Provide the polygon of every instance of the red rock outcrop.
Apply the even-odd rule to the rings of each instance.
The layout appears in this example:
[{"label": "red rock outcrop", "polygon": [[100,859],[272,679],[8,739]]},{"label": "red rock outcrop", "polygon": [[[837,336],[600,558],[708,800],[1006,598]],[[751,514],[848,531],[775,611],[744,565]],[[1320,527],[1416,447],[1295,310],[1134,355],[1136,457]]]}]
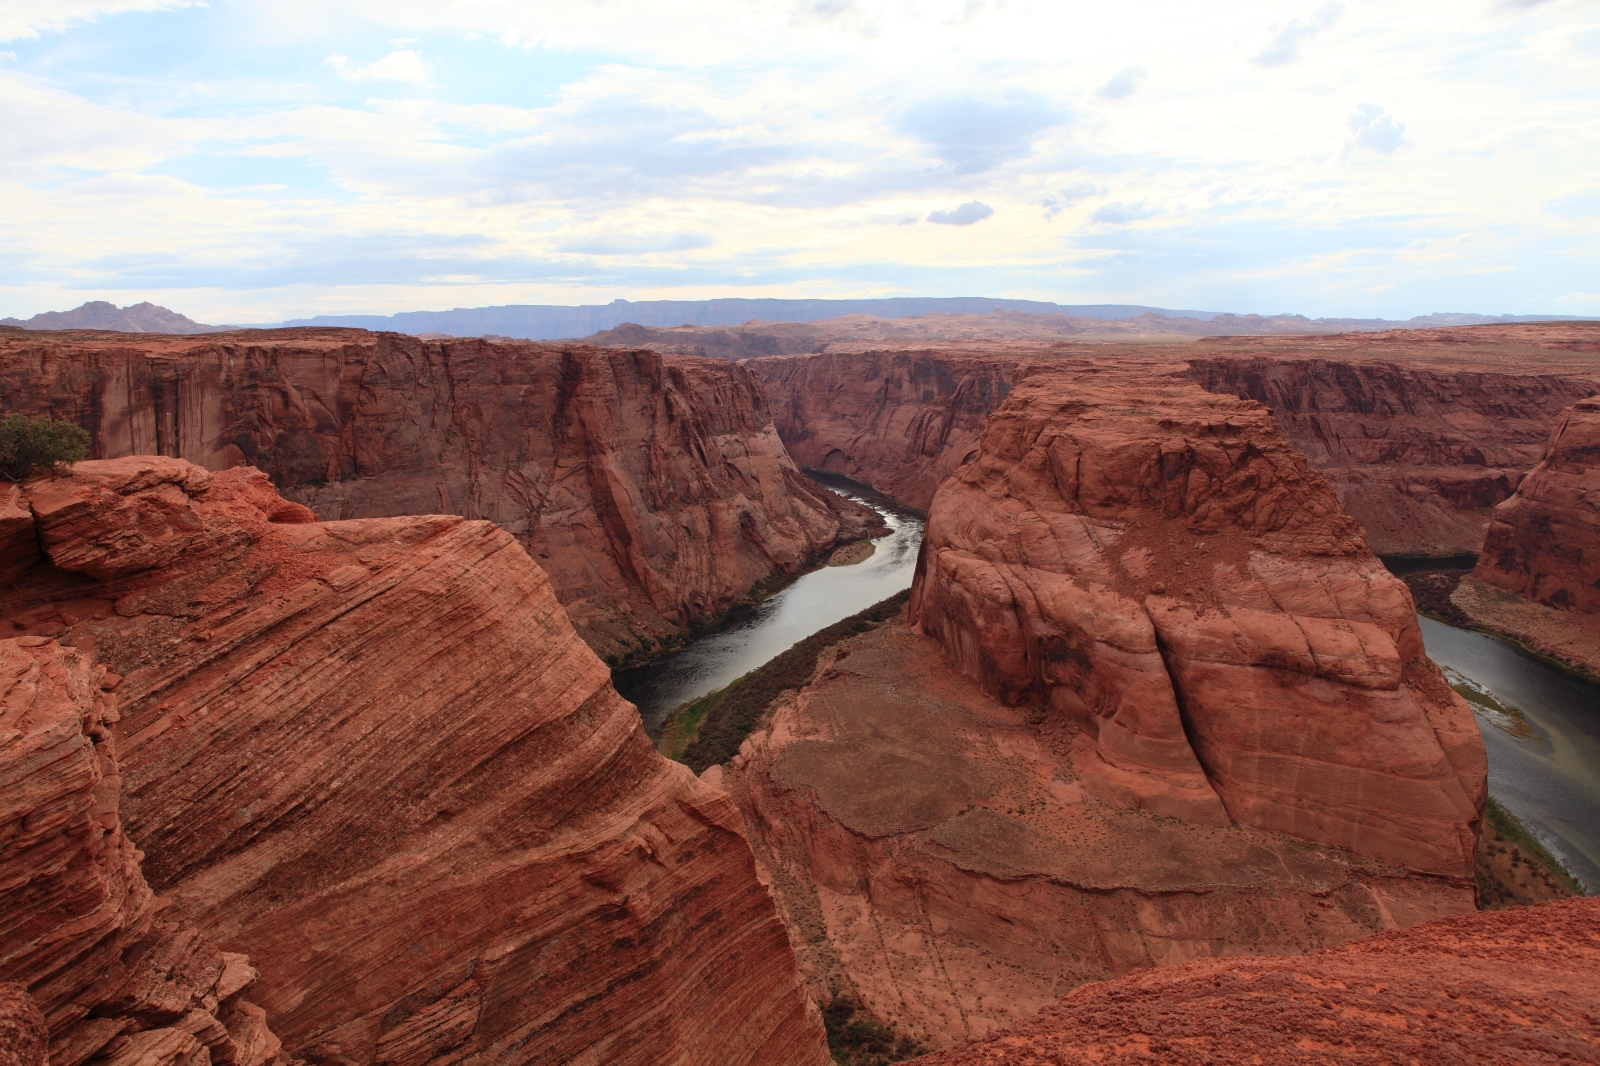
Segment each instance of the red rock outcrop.
[{"label": "red rock outcrop", "polygon": [[243,996],[257,975],[245,955],[226,953],[192,926],[163,913],[166,901],[155,898],[140,870],[140,855],[122,829],[119,807],[122,770],[110,732],[117,719],[114,697],[103,691],[107,672],[76,650],[42,637],[0,640],[0,983],[0,1053],[0,1058],[31,1066],[43,1066],[46,1040],[51,1066],[74,1066],[87,1061],[108,1066],[262,1066],[277,1060],[280,1046],[261,1009]]},{"label": "red rock outcrop", "polygon": [[1548,606],[1587,615],[1600,615],[1600,396],[1582,401],[1568,409],[1551,435],[1541,460],[1522,482],[1514,495],[1495,509],[1474,575],[1478,580]]},{"label": "red rock outcrop", "polygon": [[1381,934],[1301,957],[1201,962],[1150,971],[1082,988],[1018,1027],[917,1061],[920,1066],[1071,1066],[1081,1063],[1234,1066],[1238,1064],[1412,1063],[1418,1066],[1458,1066],[1463,1063],[1551,1064],[1594,1061],[1600,1031],[1600,901],[1574,900],[1438,920],[1406,930]]},{"label": "red rock outcrop", "polygon": [[1209,390],[1255,400],[1270,408],[1290,442],[1334,485],[1344,510],[1364,526],[1370,547],[1381,554],[1446,555],[1477,553],[1492,509],[1511,495],[1534,462],[1563,408],[1600,388],[1600,381],[1567,373],[1472,369],[1470,357],[1461,357],[1462,366],[1421,366],[1359,358],[1227,355],[1190,359],[1190,378]]},{"label": "red rock outcrop", "polygon": [[1088,386],[1057,373],[1023,380],[986,426],[975,457],[941,488],[931,508],[909,614],[985,691],[1011,705],[1036,705],[1073,731],[1072,762],[1080,785],[1107,802],[1206,824],[1243,824],[1344,848],[1440,877],[1469,878],[1486,785],[1485,751],[1469,708],[1425,657],[1409,591],[1365,548],[1359,526],[1341,512],[1331,487],[1287,444],[1264,407],[1187,386]]},{"label": "red rock outcrop", "polygon": [[705,772],[735,795],[784,911],[806,977],[820,997],[839,990],[855,997],[871,1016],[925,1045],[938,1048],[1022,1020],[1079,984],[1203,957],[1298,953],[1473,908],[1473,889],[1465,881],[1408,875],[1403,868],[1244,826],[1190,824],[1099,800],[1072,768],[1074,732],[1036,709],[1001,705],[953,667],[933,642],[898,623],[844,641],[817,680],[780,706],[731,763]]},{"label": "red rock outcrop", "polygon": [[826,1064],[821,1025],[802,988],[770,895],[759,882],[736,808],[652,749],[635,710],[613,691],[606,668],[576,635],[543,573],[511,535],[493,524],[443,515],[321,523],[273,493],[265,474],[244,467],[211,474],[177,458],[143,457],[79,463],[71,477],[28,482],[22,489],[46,558],[0,595],[0,628],[71,643],[112,670],[126,832],[145,852],[145,877],[171,903],[167,914],[250,956],[262,976],[252,991],[291,1055],[324,1064],[419,1066],[423,1063]]},{"label": "red rock outcrop", "polygon": [[718,616],[767,578],[794,572],[877,527],[877,516],[803,478],[778,439],[760,384],[746,369],[721,361],[592,348],[474,340],[436,341],[351,330],[281,330],[187,337],[38,332],[0,337],[3,408],[70,419],[91,429],[94,459],[149,453],[184,458],[213,471],[249,463],[267,471],[282,493],[330,519],[440,513],[492,520],[515,535],[546,570],[581,635],[603,655],[621,660],[678,640],[686,625]]}]

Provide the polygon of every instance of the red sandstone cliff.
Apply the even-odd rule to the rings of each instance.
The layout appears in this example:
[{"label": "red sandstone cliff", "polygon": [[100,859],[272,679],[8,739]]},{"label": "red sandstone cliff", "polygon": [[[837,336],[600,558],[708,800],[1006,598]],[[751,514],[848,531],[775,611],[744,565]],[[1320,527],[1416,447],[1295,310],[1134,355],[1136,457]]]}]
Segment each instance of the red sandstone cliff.
[{"label": "red sandstone cliff", "polygon": [[1413,1063],[1419,1066],[1459,1066],[1464,1063],[1551,1064],[1594,1060],[1600,1029],[1600,901],[1574,900],[1433,921],[1402,932],[1384,933],[1301,958],[1203,961],[1086,986],[1014,1029],[915,1061],[922,1066],[1071,1066],[1088,1061],[1116,1066],[1157,1061],[1174,1066],[1232,1066],[1249,1063]]},{"label": "red sandstone cliff", "polygon": [[40,636],[0,640],[0,1051],[18,1054],[26,1043],[45,1051],[52,1066],[74,1066],[87,1061],[106,1066],[262,1066],[277,1060],[280,1046],[261,1009],[244,997],[257,975],[246,956],[222,952],[212,940],[165,911],[167,901],[155,897],[140,870],[140,854],[121,829],[122,769],[110,731],[118,719],[114,697],[105,691],[106,671],[78,651]]},{"label": "red sandstone cliff", "polygon": [[332,519],[439,513],[492,520],[515,535],[546,570],[581,635],[608,658],[627,658],[673,642],[689,624],[715,617],[768,577],[788,574],[876,527],[876,516],[801,477],[774,430],[762,389],[750,372],[727,362],[632,351],[469,340],[436,342],[354,330],[281,330],[194,337],[31,333],[0,336],[0,407],[70,419],[91,429],[94,459],[153,453],[183,458],[215,471],[250,462],[268,472],[283,494]]},{"label": "red sandstone cliff", "polygon": [[917,510],[926,510],[939,486],[974,448],[986,420],[1011,390],[1019,360],[1012,356],[972,357],[937,351],[873,351],[864,353],[826,354],[754,360],[746,365],[761,378],[771,399],[776,428],[797,463],[803,467],[838,473],[870,485]]},{"label": "red sandstone cliff", "polygon": [[1551,435],[1542,457],[1512,497],[1495,509],[1474,576],[1481,581],[1547,606],[1590,615],[1600,615],[1600,397],[1579,402],[1568,409]]},{"label": "red sandstone cliff", "polygon": [[317,523],[306,509],[278,498],[264,474],[243,467],[212,474],[181,460],[154,457],[79,463],[71,477],[26,483],[21,497],[45,556],[0,595],[0,627],[17,636],[51,636],[106,665],[121,708],[115,725],[126,832],[145,851],[145,876],[171,904],[168,915],[249,956],[263,975],[252,991],[291,1054],[319,1064],[424,1063],[825,1064],[821,1024],[803,992],[771,897],[758,881],[738,813],[729,801],[653,751],[635,711],[612,690],[606,669],[571,628],[544,574],[509,534],[491,523],[438,516]]},{"label": "red sandstone cliff", "polygon": [[1595,380],[1570,374],[1493,371],[1347,359],[1222,355],[1190,360],[1190,378],[1210,391],[1256,400],[1270,408],[1290,442],[1336,487],[1344,511],[1362,523],[1371,547],[1381,553],[1441,555],[1477,553],[1492,509],[1510,496],[1538,456],[1552,426],[1570,403],[1597,390]]},{"label": "red sandstone cliff", "polygon": [[1191,386],[1084,387],[1057,373],[1024,380],[988,423],[974,459],[942,487],[930,511],[909,617],[989,693],[1012,705],[1037,704],[1078,736],[1070,744],[1078,783],[1103,800],[1210,825],[1236,822],[1347,849],[1434,875],[1469,879],[1485,790],[1486,756],[1470,710],[1424,655],[1410,593],[1366,548],[1357,523],[1341,513],[1332,490],[1283,439],[1269,413],[1257,404],[1209,394]]}]

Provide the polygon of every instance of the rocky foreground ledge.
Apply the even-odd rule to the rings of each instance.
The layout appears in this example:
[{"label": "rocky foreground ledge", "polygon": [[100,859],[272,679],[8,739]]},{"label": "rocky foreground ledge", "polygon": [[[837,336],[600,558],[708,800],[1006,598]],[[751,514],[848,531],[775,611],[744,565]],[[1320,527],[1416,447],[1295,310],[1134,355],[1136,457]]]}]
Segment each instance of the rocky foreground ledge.
[{"label": "rocky foreground ledge", "polygon": [[1300,957],[1199,961],[1084,987],[1022,1025],[917,1061],[920,1066],[1074,1066],[1087,1062],[1118,1066],[1158,1062],[1172,1066],[1235,1066],[1239,1064],[1385,1064],[1401,1062],[1425,1066],[1459,1066],[1470,1063],[1592,1063],[1600,1038],[1600,900],[1575,900],[1439,920]]},{"label": "rocky foreground ledge", "polygon": [[[797,978],[792,954],[731,802],[653,751],[635,710],[612,690],[607,669],[573,631],[544,574],[510,535],[492,524],[441,516],[320,523],[249,467],[213,473],[179,459],[142,457],[79,463],[72,476],[25,483],[3,528],[5,559],[36,553],[19,579],[1,588],[0,703],[0,982],[20,982],[47,1016],[55,1066],[99,1058],[119,1066],[202,1065],[193,1041],[211,1045],[210,1061],[257,1066],[278,1052],[258,1029],[262,1011],[285,1056],[315,1064],[534,1063],[825,1065],[822,1025]],[[122,1036],[148,1055],[124,1061]]]}]

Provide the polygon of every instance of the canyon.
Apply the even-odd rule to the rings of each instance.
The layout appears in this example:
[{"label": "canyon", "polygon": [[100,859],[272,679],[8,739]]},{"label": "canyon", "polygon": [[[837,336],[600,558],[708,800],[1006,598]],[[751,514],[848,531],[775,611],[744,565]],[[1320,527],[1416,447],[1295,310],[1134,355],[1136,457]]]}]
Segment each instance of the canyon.
[{"label": "canyon", "polygon": [[[847,1001],[927,1050],[989,1056],[994,1033],[1045,1056],[1074,1003],[1150,993],[1246,1016],[1250,1004],[1205,982],[1319,980],[1398,931],[1472,911],[1486,763],[1473,715],[1424,654],[1410,594],[1373,553],[1447,558],[1492,541],[1473,587],[1564,617],[1585,616],[1598,326],[1566,323],[1367,334],[1090,343],[929,319],[732,328],[705,345],[692,329],[616,332],[614,346],[458,340],[318,329],[165,336],[0,331],[0,409],[62,416],[92,429],[96,456],[65,476],[0,487],[0,655],[21,694],[56,687],[48,732],[77,751],[66,818],[45,839],[79,880],[49,888],[42,851],[0,851],[0,868],[46,930],[63,891],[141,900],[95,942],[131,971],[180,941],[196,962],[178,1014],[126,1008],[75,969],[58,983],[84,1012],[67,1022],[43,977],[0,957],[0,978],[30,989],[56,1045],[127,1066],[210,1061],[351,1066],[516,1062],[826,1064],[821,1005]],[[810,680],[773,701],[733,760],[695,775],[658,755],[606,667],[646,660],[784,579],[878,533],[878,516],[805,478],[803,468],[845,474],[928,515],[910,607],[829,647]],[[42,728],[30,696],[0,694],[0,763],[41,777],[19,744]],[[1465,933],[1428,957],[1479,951]]]},{"label": "canyon", "polygon": [[516,536],[545,569],[579,633],[611,663],[650,656],[744,600],[758,587],[825,560],[836,547],[881,531],[874,514],[801,476],[775,432],[762,390],[747,370],[726,362],[635,352],[474,340],[439,342],[352,330],[289,330],[186,337],[8,331],[0,336],[0,408],[35,415],[48,413],[89,428],[96,460],[143,454],[183,458],[213,471],[250,463],[266,471],[282,494],[330,520],[435,513],[491,520]]},{"label": "canyon", "polygon": [[984,427],[971,456],[934,496],[906,619],[840,643],[814,681],[777,705],[731,763],[705,773],[744,809],[814,994],[851,994],[871,1014],[937,1049],[1018,1021],[1080,984],[1213,955],[1295,954],[1474,908],[1474,854],[1485,795],[1485,751],[1469,708],[1424,655],[1409,593],[1366,548],[1360,530],[1259,404],[1207,392],[1191,384],[1084,384],[1061,372],[1023,377]]},{"label": "canyon", "polygon": [[1057,372],[1083,379],[1189,380],[1211,391],[1256,400],[1272,410],[1287,437],[1334,486],[1342,507],[1364,526],[1372,550],[1384,555],[1451,556],[1477,552],[1494,507],[1508,498],[1539,459],[1550,431],[1568,405],[1600,391],[1600,329],[1583,322],[1535,326],[1500,326],[1321,337],[1209,337],[1190,344],[1111,344],[956,341],[939,348],[937,330],[918,348],[845,351],[751,359],[747,364],[765,383],[780,435],[800,466],[845,474],[925,510],[943,479],[965,460],[984,421],[1016,383],[1032,373]]},{"label": "canyon", "polygon": [[[551,582],[512,536],[492,523],[441,515],[326,522],[275,492],[266,474],[244,466],[213,473],[179,458],[144,456],[78,463],[70,476],[27,481],[9,503],[28,514],[40,556],[0,593],[7,661],[68,686],[80,706],[34,724],[22,705],[24,738],[52,728],[55,746],[85,765],[56,773],[79,791],[55,804],[83,824],[8,816],[8,851],[34,844],[101,865],[79,879],[150,909],[147,881],[165,921],[246,955],[261,976],[249,990],[289,1058],[316,1064],[518,1062],[825,1064],[821,1020],[802,989],[772,898],[760,883],[736,808],[682,767],[660,757],[555,598]],[[72,959],[52,946],[41,963],[6,961],[0,980],[24,979],[57,1030],[58,1001],[94,1006],[95,972],[55,971]],[[8,884],[43,908],[34,924],[46,932],[65,889],[48,855],[23,850]],[[32,767],[6,704],[4,766]],[[135,929],[138,909],[112,902],[107,927]],[[193,970],[215,984],[219,957],[195,946]],[[244,985],[225,969],[226,988],[193,987],[220,1004]],[[183,1055],[151,1054],[140,1063],[185,1062]],[[140,882],[129,842],[144,852]]]}]

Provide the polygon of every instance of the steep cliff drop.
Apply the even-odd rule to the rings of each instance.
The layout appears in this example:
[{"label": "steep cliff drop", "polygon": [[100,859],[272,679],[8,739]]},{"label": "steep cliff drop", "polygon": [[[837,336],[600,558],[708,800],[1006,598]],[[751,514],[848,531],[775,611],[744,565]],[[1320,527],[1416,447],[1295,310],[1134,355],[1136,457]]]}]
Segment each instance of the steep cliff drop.
[{"label": "steep cliff drop", "polygon": [[140,855],[121,828],[121,767],[110,731],[117,719],[115,697],[104,691],[106,671],[75,650],[40,636],[0,639],[0,1053],[9,1052],[27,1066],[63,1066],[92,1062],[98,1066],[261,1066],[278,1061],[280,1046],[261,1009],[245,997],[257,974],[244,955],[224,952],[192,925],[173,918],[140,873]]},{"label": "steep cliff drop", "polygon": [[633,709],[611,689],[606,668],[576,636],[541,571],[511,536],[491,523],[438,516],[318,523],[306,508],[280,499],[264,474],[244,467],[213,474],[179,459],[142,457],[77,464],[73,476],[28,482],[21,493],[45,556],[0,596],[0,625],[18,637],[53,637],[104,664],[121,709],[115,724],[127,835],[145,851],[145,873],[174,918],[249,956],[262,975],[252,992],[290,1054],[318,1064],[419,1066],[423,1063],[826,1064],[821,1023],[806,997],[770,896],[758,881],[738,813],[726,798],[654,752]]},{"label": "steep cliff drop", "polygon": [[280,330],[191,337],[38,332],[0,336],[5,408],[69,419],[92,430],[94,459],[143,454],[181,457],[214,471],[249,463],[267,471],[281,492],[327,520],[436,513],[492,520],[515,535],[546,571],[581,636],[611,662],[647,656],[739,602],[758,584],[824,559],[833,548],[879,529],[877,515],[804,479],[778,439],[760,383],[746,370],[728,362],[645,352],[476,340],[438,341],[352,330]]},{"label": "steep cliff drop", "polygon": [[1451,597],[1474,623],[1506,634],[1600,679],[1600,401],[1599,397],[1579,402],[1567,410],[1551,436],[1543,456],[1512,497],[1495,509],[1475,572]]},{"label": "steep cliff drop", "polygon": [[1456,367],[1371,359],[1373,354],[1357,348],[1349,354],[1246,356],[1241,353],[1191,359],[1189,377],[1210,391],[1256,400],[1271,409],[1289,441],[1334,485],[1344,511],[1362,523],[1372,550],[1382,554],[1449,556],[1477,553],[1493,508],[1508,498],[1537,459],[1552,427],[1568,404],[1599,389],[1600,381],[1571,373],[1514,371],[1473,357],[1470,351],[1455,354]]},{"label": "steep cliff drop", "polygon": [[706,771],[744,808],[813,989],[856,996],[872,1016],[935,1048],[1015,1022],[1079,984],[1212,955],[1294,954],[1473,908],[1473,852],[1485,788],[1485,755],[1469,710],[1424,657],[1407,590],[1364,548],[1358,529],[1259,406],[1180,384],[1111,387],[1042,372],[1017,383],[966,463],[934,498],[908,620],[845,640],[813,683],[778,704],[731,764]]},{"label": "steep cliff drop", "polygon": [[1118,1066],[1159,1062],[1172,1066],[1240,1066],[1259,1062],[1448,1065],[1489,1062],[1551,1064],[1592,1060],[1600,1032],[1600,901],[1582,900],[1451,918],[1355,941],[1337,948],[1297,958],[1197,962],[1084,987],[1017,1028],[918,1061],[919,1066],[1072,1066],[1087,1062]]}]

